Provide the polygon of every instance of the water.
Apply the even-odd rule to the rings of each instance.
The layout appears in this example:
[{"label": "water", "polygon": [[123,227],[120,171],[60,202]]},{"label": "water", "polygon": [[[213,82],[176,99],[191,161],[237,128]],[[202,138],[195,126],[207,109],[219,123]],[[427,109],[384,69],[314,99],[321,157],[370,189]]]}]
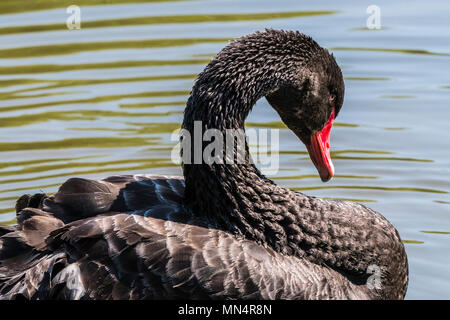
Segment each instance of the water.
[{"label": "water", "polygon": [[[132,1],[77,1],[81,8],[81,30],[68,31],[66,25],[68,1],[22,1],[0,1],[0,188],[0,218],[3,224],[15,224],[14,201],[20,194],[44,191],[51,194],[70,176],[98,178],[118,173],[146,173],[181,174],[181,169],[170,161],[170,154],[175,142],[170,139],[172,131],[179,127],[185,102],[195,76],[213,56],[232,38],[268,27],[299,30],[311,36],[333,52],[346,77],[346,96],[344,106],[332,133],[332,147],[337,176],[330,183],[322,184],[302,145],[290,130],[282,129],[280,133],[280,170],[273,178],[281,185],[316,196],[359,201],[381,212],[396,226],[405,242],[410,268],[409,299],[450,299],[450,201],[449,120],[450,74],[447,69],[450,61],[449,18],[450,5],[444,1],[376,1],[381,10],[381,30],[368,30],[366,8],[372,2],[324,1],[315,4],[283,0],[217,1]],[[247,121],[253,128],[283,127],[276,113],[261,99]]]}]

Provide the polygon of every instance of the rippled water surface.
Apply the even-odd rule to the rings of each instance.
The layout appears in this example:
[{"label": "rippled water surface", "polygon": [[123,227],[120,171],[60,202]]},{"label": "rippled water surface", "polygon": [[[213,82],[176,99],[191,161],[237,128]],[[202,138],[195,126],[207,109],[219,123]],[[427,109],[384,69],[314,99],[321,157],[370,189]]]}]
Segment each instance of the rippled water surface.
[{"label": "rippled water surface", "polygon": [[[248,126],[259,128],[280,128],[280,171],[271,177],[279,184],[311,195],[362,202],[385,215],[398,229],[405,243],[410,265],[410,282],[407,298],[450,299],[450,162],[448,157],[450,144],[450,74],[448,70],[450,63],[450,4],[445,1],[376,1],[381,9],[381,30],[365,29],[369,2],[330,1],[310,2],[280,0],[218,1],[115,1],[9,0],[0,2],[0,218],[3,224],[15,224],[14,202],[20,194],[40,192],[52,193],[70,176],[98,178],[118,173],[148,173],[181,174],[180,168],[169,159],[174,143],[170,134],[179,127],[186,99],[195,77],[210,59],[231,39],[267,27],[299,30],[311,36],[333,52],[346,77],[346,99],[332,134],[332,152],[337,175],[330,183],[322,184],[299,139],[282,125],[278,116],[263,99],[258,102],[248,120]],[[81,30],[68,31],[66,7],[71,4],[81,5]]]}]

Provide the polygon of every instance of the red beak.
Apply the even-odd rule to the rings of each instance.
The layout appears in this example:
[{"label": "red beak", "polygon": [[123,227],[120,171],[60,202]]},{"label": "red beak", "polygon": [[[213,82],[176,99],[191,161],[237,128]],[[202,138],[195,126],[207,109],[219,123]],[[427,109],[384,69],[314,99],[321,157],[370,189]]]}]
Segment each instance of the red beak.
[{"label": "red beak", "polygon": [[309,153],[311,159],[313,163],[316,167],[323,182],[327,182],[333,177],[334,173],[334,167],[330,155],[330,134],[333,123],[335,116],[334,107],[329,119],[324,127],[321,131],[317,132],[310,137],[310,142],[305,144]]}]

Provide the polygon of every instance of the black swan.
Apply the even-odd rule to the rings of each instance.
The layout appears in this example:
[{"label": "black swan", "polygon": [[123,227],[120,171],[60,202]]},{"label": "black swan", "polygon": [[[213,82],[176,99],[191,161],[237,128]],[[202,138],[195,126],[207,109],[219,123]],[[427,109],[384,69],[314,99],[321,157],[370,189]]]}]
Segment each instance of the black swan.
[{"label": "black swan", "polygon": [[[404,299],[408,281],[408,264],[404,247],[397,231],[382,215],[360,204],[315,198],[280,187],[262,175],[249,159],[247,152],[243,163],[183,164],[184,178],[152,175],[134,175],[114,176],[98,181],[76,178],[67,180],[54,196],[39,194],[22,196],[16,203],[17,226],[0,228],[0,299],[302,299]],[[242,37],[230,43],[210,62],[196,80],[186,107],[182,128],[192,133],[196,121],[201,121],[203,129],[241,129],[248,114],[258,99],[265,96],[284,122],[306,146],[322,180],[327,182],[334,174],[329,152],[329,136],[333,120],[338,115],[343,103],[344,85],[342,74],[333,56],[309,37],[298,32],[267,30]]]}]

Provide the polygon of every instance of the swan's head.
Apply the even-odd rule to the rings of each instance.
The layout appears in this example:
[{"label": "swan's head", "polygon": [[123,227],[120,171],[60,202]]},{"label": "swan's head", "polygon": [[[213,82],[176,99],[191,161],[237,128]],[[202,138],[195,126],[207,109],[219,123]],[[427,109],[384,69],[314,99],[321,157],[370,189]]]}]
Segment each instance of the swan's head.
[{"label": "swan's head", "polygon": [[311,38],[299,33],[281,33],[289,37],[289,41],[283,40],[279,45],[283,50],[273,50],[273,55],[279,52],[281,62],[278,65],[282,72],[281,80],[276,88],[269,90],[265,97],[272,106],[279,114],[282,120],[298,137],[306,146],[312,161],[316,167],[323,182],[330,180],[334,174],[334,168],[330,155],[330,134],[334,120],[342,107],[344,96],[344,83],[342,73],[333,56],[325,49],[321,47]]},{"label": "swan's head", "polygon": [[210,128],[243,128],[245,119],[251,109],[258,99],[263,95],[279,114],[282,120],[301,140],[306,146],[323,182],[330,180],[334,173],[334,168],[331,161],[329,139],[333,121],[342,107],[344,96],[344,83],[342,73],[333,56],[325,49],[320,46],[310,37],[298,32],[269,29],[263,32],[256,32],[239,38],[229,44],[216,55],[196,80],[185,116],[183,128],[192,128],[193,121],[206,119]]}]

